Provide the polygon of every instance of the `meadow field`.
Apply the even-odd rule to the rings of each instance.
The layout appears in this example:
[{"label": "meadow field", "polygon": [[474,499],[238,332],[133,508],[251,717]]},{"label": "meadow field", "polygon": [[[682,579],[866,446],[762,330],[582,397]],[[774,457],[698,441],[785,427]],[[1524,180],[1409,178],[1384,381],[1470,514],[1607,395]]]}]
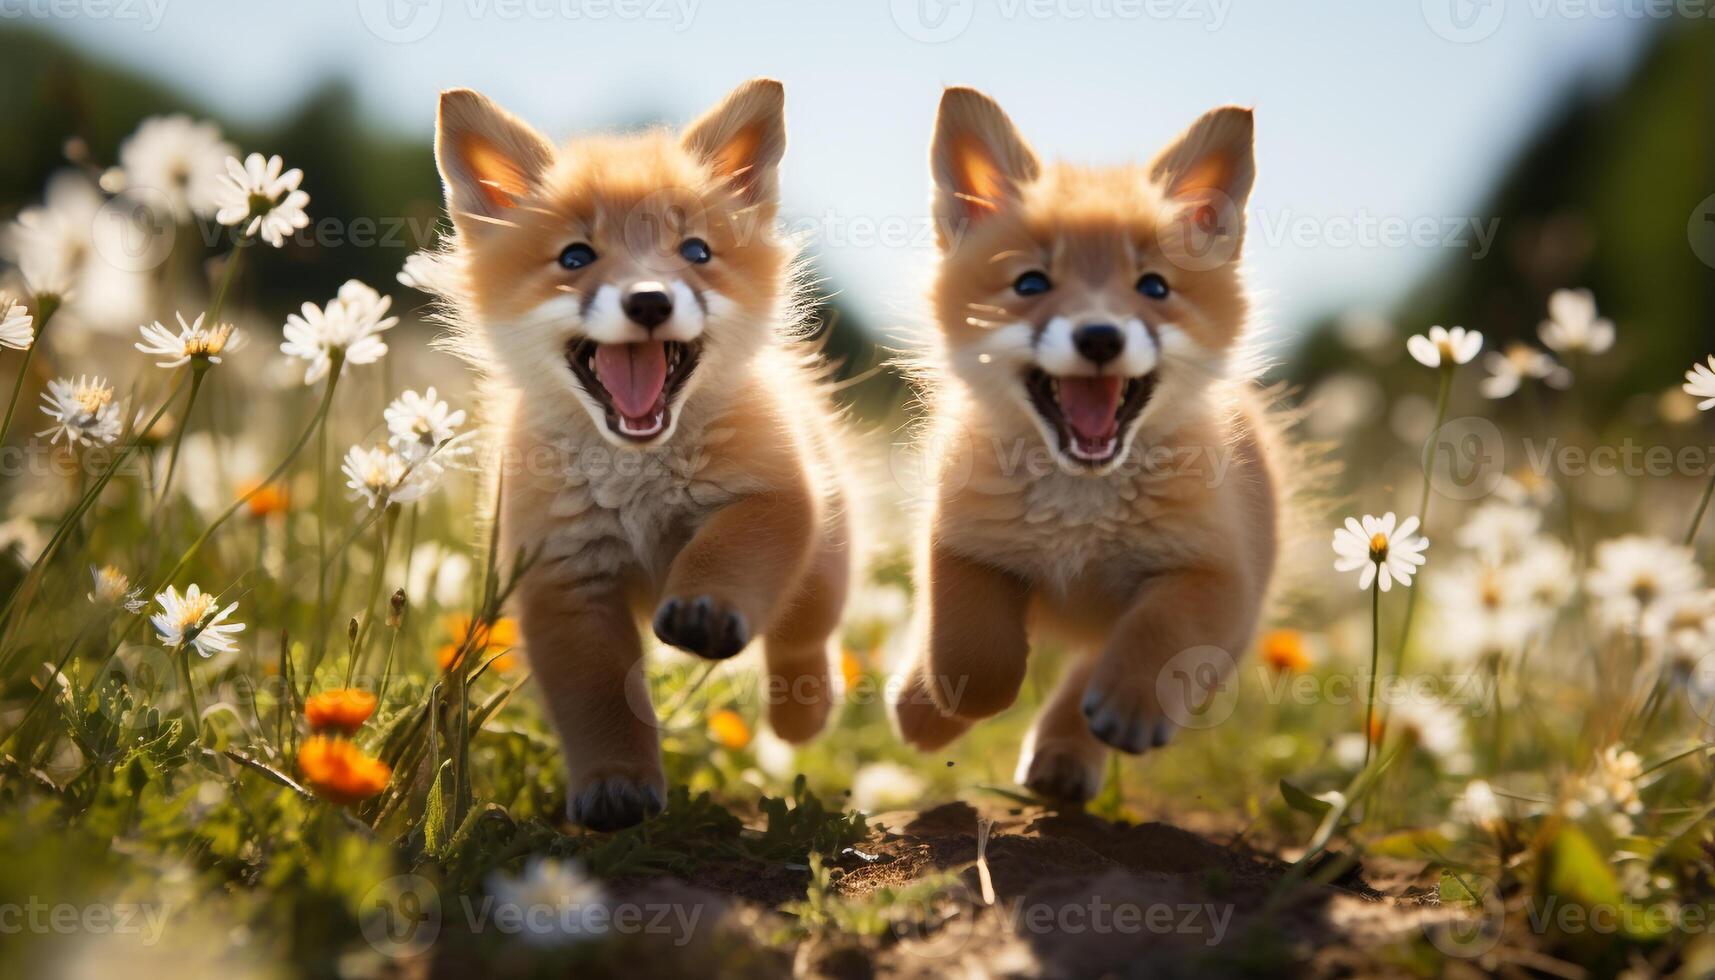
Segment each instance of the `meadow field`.
[{"label": "meadow field", "polygon": [[[1170,747],[1112,761],[1103,792],[1084,809],[1051,805],[1013,781],[1019,742],[1060,667],[1060,650],[1037,649],[1020,703],[940,754],[917,754],[895,736],[886,709],[891,673],[910,641],[913,524],[937,447],[915,445],[911,394],[874,352],[841,383],[872,519],[839,650],[840,702],[827,733],[799,748],[770,733],[755,654],[712,665],[667,648],[647,658],[672,796],[660,817],[610,835],[570,826],[559,749],[535,696],[508,598],[530,555],[501,553],[490,535],[495,462],[469,371],[436,345],[433,251],[399,255],[353,279],[293,243],[317,229],[317,172],[184,113],[142,119],[113,150],[67,144],[51,178],[5,225],[0,331],[0,854],[0,969],[13,976],[418,976],[478,969],[500,975],[985,975],[989,974],[1707,976],[1715,972],[1715,600],[1706,512],[1715,483],[1715,360],[1664,359],[1580,281],[1519,285],[1535,299],[1503,340],[1479,309],[1419,320],[1350,314],[1319,336],[1315,371],[1270,370],[1306,465],[1264,630],[1237,661],[1184,660],[1170,679],[1199,692]],[[326,283],[276,315],[282,283]]]}]

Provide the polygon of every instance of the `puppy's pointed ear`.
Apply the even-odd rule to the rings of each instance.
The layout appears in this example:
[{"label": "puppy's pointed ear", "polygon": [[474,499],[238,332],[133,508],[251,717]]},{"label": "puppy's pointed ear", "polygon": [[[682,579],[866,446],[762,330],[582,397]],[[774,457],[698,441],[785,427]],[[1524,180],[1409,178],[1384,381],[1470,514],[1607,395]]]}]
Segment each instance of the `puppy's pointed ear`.
[{"label": "puppy's pointed ear", "polygon": [[955,87],[945,90],[939,106],[931,153],[931,168],[936,187],[934,205],[939,240],[945,250],[967,226],[1015,206],[1023,187],[1040,177],[1041,165],[1010,119],[993,100],[972,88]]},{"label": "puppy's pointed ear", "polygon": [[753,204],[773,205],[778,200],[778,166],[785,152],[784,94],[782,84],[772,79],[758,77],[737,87],[718,105],[688,127],[682,139],[685,149],[706,163],[720,177],[727,179],[742,199]]},{"label": "puppy's pointed ear", "polygon": [[1253,111],[1227,105],[1204,114],[1154,159],[1149,168],[1150,179],[1161,188],[1175,214],[1203,234],[1217,236],[1232,241],[1235,250],[1243,238],[1246,206],[1255,178]]},{"label": "puppy's pointed ear", "polygon": [[444,185],[447,208],[461,235],[480,234],[487,226],[508,221],[507,212],[533,193],[554,157],[554,146],[531,127],[474,90],[456,89],[443,92],[440,99],[435,146],[437,163]]}]

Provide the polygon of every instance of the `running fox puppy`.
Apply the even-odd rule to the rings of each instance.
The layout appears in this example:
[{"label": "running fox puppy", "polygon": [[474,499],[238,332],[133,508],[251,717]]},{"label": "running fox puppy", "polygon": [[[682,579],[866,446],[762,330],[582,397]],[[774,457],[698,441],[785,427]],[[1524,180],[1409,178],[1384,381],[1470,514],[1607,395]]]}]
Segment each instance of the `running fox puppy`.
[{"label": "running fox puppy", "polygon": [[782,737],[801,742],[821,730],[832,703],[827,649],[844,604],[851,559],[833,411],[805,351],[793,347],[792,253],[771,231],[777,208],[777,170],[785,145],[782,87],[760,78],[741,86],[679,137],[664,131],[580,139],[558,147],[478,93],[454,89],[441,97],[435,150],[456,235],[444,257],[462,346],[487,378],[505,457],[501,530],[504,550],[540,549],[516,596],[527,653],[566,753],[570,819],[601,831],[634,824],[662,808],[665,790],[654,711],[641,666],[640,620],[647,619],[660,640],[708,659],[728,658],[762,636],[771,695],[769,723]]},{"label": "running fox puppy", "polygon": [[1267,465],[1260,392],[1234,369],[1249,309],[1236,263],[1254,171],[1251,112],[1220,107],[1202,117],[1148,165],[1097,169],[1041,163],[997,104],[974,90],[953,87],[941,99],[931,157],[942,258],[931,296],[939,327],[925,371],[932,441],[943,451],[920,555],[916,653],[893,688],[895,716],[904,738],[921,749],[937,748],[1013,703],[1024,677],[1031,638],[1049,634],[1077,654],[1026,739],[1017,779],[1039,794],[1082,802],[1099,790],[1107,747],[1135,754],[1163,744],[1207,691],[1187,690],[1174,666],[1227,669],[1252,637],[1276,555],[1276,492]]}]

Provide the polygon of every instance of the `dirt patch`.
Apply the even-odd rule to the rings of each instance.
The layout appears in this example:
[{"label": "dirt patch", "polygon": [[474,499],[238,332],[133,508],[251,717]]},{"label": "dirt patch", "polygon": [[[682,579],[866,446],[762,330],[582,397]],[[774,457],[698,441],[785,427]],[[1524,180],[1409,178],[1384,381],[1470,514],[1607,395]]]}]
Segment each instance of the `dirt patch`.
[{"label": "dirt patch", "polygon": [[[842,857],[832,883],[839,896],[860,901],[887,887],[897,894],[935,877],[950,883],[917,902],[941,902],[928,929],[906,930],[864,951],[843,940],[801,952],[797,966],[802,973],[844,977],[870,975],[926,976],[932,974],[1083,976],[1176,975],[1188,976],[1346,972],[1352,964],[1320,953],[1335,941],[1362,934],[1366,945],[1389,940],[1415,927],[1418,898],[1388,898],[1366,882],[1362,868],[1349,869],[1333,884],[1283,887],[1287,864],[1242,843],[1199,834],[1165,823],[1118,824],[1082,813],[1023,808],[981,808],[959,801],[916,813],[880,814],[873,839]],[[977,865],[980,822],[992,821],[983,859],[993,891],[989,901]]]}]

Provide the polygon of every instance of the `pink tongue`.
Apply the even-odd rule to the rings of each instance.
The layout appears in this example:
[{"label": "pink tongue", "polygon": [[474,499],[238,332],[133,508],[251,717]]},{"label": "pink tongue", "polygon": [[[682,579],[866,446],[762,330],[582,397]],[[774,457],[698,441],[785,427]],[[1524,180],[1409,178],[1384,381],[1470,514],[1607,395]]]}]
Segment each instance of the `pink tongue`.
[{"label": "pink tongue", "polygon": [[594,364],[596,375],[609,394],[617,411],[628,418],[636,420],[651,418],[661,398],[667,373],[664,341],[625,344],[598,344]]},{"label": "pink tongue", "polygon": [[1061,377],[1059,381],[1059,400],[1061,409],[1070,428],[1085,442],[1100,442],[1113,437],[1117,431],[1117,417],[1123,385],[1119,377]]}]

